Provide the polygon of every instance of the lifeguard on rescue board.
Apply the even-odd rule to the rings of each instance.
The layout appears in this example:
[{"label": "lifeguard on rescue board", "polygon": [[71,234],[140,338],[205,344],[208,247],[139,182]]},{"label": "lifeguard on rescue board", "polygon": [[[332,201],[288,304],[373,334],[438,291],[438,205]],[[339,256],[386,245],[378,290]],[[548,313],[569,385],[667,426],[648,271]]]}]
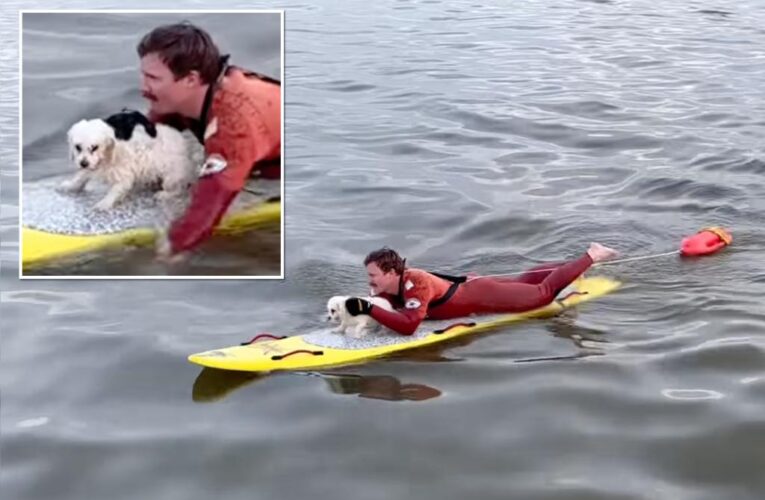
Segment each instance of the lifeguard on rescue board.
[{"label": "lifeguard on rescue board", "polygon": [[256,174],[262,178],[277,179],[281,176],[281,93],[280,82],[259,74],[228,64],[229,55],[222,56],[209,34],[191,23],[186,22],[157,27],[143,37],[137,47],[142,75],[141,90],[143,97],[149,101],[149,119],[181,129],[191,129],[204,146],[206,159],[201,176],[193,188],[190,204],[183,215],[172,223],[165,238],[158,245],[158,257],[163,260],[174,261],[207,239],[251,174]]},{"label": "lifeguard on rescue board", "polygon": [[394,310],[387,310],[359,297],[348,298],[344,305],[351,316],[368,315],[384,326],[402,335],[412,335],[424,319],[442,320],[468,316],[474,314],[515,313],[529,311],[551,303],[563,289],[569,285],[594,263],[606,261],[618,257],[618,251],[597,243],[592,243],[587,251],[580,257],[572,261],[544,264],[529,270],[518,277],[476,276],[453,277],[406,267],[406,262],[396,251],[386,247],[372,252],[364,260],[369,280],[371,295],[385,298],[393,305]]}]

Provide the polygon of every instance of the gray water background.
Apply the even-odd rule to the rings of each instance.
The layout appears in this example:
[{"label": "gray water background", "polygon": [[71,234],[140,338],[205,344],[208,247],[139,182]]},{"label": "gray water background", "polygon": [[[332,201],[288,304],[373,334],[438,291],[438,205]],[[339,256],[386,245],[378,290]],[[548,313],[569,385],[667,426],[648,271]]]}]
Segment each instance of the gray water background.
[{"label": "gray water background", "polygon": [[[648,2],[559,0],[518,3],[438,2],[286,3],[286,278],[283,282],[107,281],[18,281],[17,6],[13,1],[3,6],[0,84],[2,330],[0,405],[3,498],[20,499],[301,499],[305,498],[530,499],[759,499],[765,490],[765,311],[763,101],[765,78],[765,4],[752,0],[732,4],[706,1]],[[732,228],[734,245],[717,255],[691,260],[669,257],[614,266],[606,271],[626,283],[619,292],[581,308],[576,319],[521,324],[445,348],[310,376],[293,374],[264,377],[206,372],[186,362],[187,354],[244,341],[262,331],[293,335],[319,329],[326,297],[366,290],[361,261],[366,252],[386,243],[398,249],[413,265],[450,272],[500,273],[579,254],[592,239],[619,248],[627,257],[670,251],[686,236],[711,223]],[[76,86],[53,86],[59,76],[87,69],[84,80],[133,78],[133,24],[115,19],[108,24],[87,22],[64,39],[81,43],[79,52],[57,52],[56,23],[39,28],[51,52],[39,67],[50,71],[50,102],[30,103],[47,111],[24,136],[23,148],[49,139],[53,151],[66,124],[88,103],[94,113],[111,105],[110,87],[84,93],[67,108],[54,92],[78,96]],[[239,22],[209,23],[215,38],[245,46],[233,56],[269,69],[256,30]],[[212,7],[190,2],[160,2],[159,8]],[[139,96],[126,84],[115,97]],[[251,3],[221,2],[219,7],[253,7]]]}]

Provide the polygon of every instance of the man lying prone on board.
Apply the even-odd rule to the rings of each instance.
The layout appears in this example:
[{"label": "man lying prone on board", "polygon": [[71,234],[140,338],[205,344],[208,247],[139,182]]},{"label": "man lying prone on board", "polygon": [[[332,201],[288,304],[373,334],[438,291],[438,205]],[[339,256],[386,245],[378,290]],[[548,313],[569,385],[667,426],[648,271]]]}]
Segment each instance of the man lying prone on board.
[{"label": "man lying prone on board", "polygon": [[189,251],[208,238],[252,172],[263,178],[279,179],[281,172],[281,82],[228,63],[229,56],[221,54],[208,33],[193,24],[185,22],[157,27],[143,37],[137,47],[142,75],[141,89],[143,97],[149,101],[149,121],[171,125],[180,130],[190,129],[204,146],[206,159],[201,171],[202,175],[193,188],[191,202],[185,213],[173,223],[159,249],[160,256],[167,259]]},{"label": "man lying prone on board", "polygon": [[[382,325],[402,335],[412,335],[424,319],[442,320],[463,317],[476,314],[517,313],[535,309],[551,303],[564,288],[570,284],[593,264],[614,258],[618,255],[617,250],[593,242],[585,254],[575,260],[538,266],[517,277],[498,276],[482,276],[452,277],[406,267],[405,262],[396,251],[386,247],[372,252],[364,260],[367,271],[372,298],[351,297],[346,299],[343,305],[350,316],[368,315]],[[389,308],[378,305],[375,300],[385,299],[393,306]]]}]

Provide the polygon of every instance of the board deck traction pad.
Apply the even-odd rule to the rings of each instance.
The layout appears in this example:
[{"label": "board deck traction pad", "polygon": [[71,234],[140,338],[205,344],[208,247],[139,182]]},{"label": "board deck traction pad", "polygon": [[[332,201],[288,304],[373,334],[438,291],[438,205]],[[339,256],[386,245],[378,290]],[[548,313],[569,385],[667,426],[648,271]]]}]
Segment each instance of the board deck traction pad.
[{"label": "board deck traction pad", "polygon": [[[26,184],[23,188],[21,247],[22,245],[22,266],[28,267],[92,251],[119,246],[145,246],[154,243],[160,225],[167,222],[168,217],[150,191],[135,193],[107,212],[98,212],[91,209],[105,193],[105,187],[101,185],[88,185],[82,193],[76,194],[61,193],[55,189],[65,177],[59,177]],[[280,184],[276,181],[256,181],[248,183],[247,190],[240,193],[227,214],[216,229],[216,233],[233,234],[246,231],[264,224],[278,223],[281,219]]]}]

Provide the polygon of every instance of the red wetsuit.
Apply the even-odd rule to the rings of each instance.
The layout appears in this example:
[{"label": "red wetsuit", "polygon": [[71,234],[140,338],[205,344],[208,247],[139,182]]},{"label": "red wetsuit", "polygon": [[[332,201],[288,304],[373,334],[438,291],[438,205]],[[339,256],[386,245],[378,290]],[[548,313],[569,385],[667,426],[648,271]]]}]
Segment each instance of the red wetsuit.
[{"label": "red wetsuit", "polygon": [[[552,302],[561,291],[591,266],[594,261],[586,254],[576,260],[560,263],[545,264],[534,268],[519,277],[475,277],[458,284],[418,269],[406,269],[402,275],[398,295],[384,294],[379,295],[389,300],[396,310],[389,311],[373,306],[369,314],[381,324],[403,335],[412,335],[424,318],[442,320],[468,316],[472,314],[485,314],[522,312],[541,307]],[[451,288],[452,294],[447,296]]]},{"label": "red wetsuit", "polygon": [[150,114],[149,119],[166,123],[180,129],[190,128],[204,145],[206,157],[225,161],[225,170],[201,177],[193,188],[191,202],[184,215],[172,223],[168,234],[173,253],[188,251],[209,237],[235,197],[244,186],[251,171],[257,169],[261,177],[278,179],[280,175],[281,131],[281,92],[279,82],[236,67],[225,67],[218,81],[209,87],[200,120],[196,121],[180,118],[176,115],[158,117]]}]

